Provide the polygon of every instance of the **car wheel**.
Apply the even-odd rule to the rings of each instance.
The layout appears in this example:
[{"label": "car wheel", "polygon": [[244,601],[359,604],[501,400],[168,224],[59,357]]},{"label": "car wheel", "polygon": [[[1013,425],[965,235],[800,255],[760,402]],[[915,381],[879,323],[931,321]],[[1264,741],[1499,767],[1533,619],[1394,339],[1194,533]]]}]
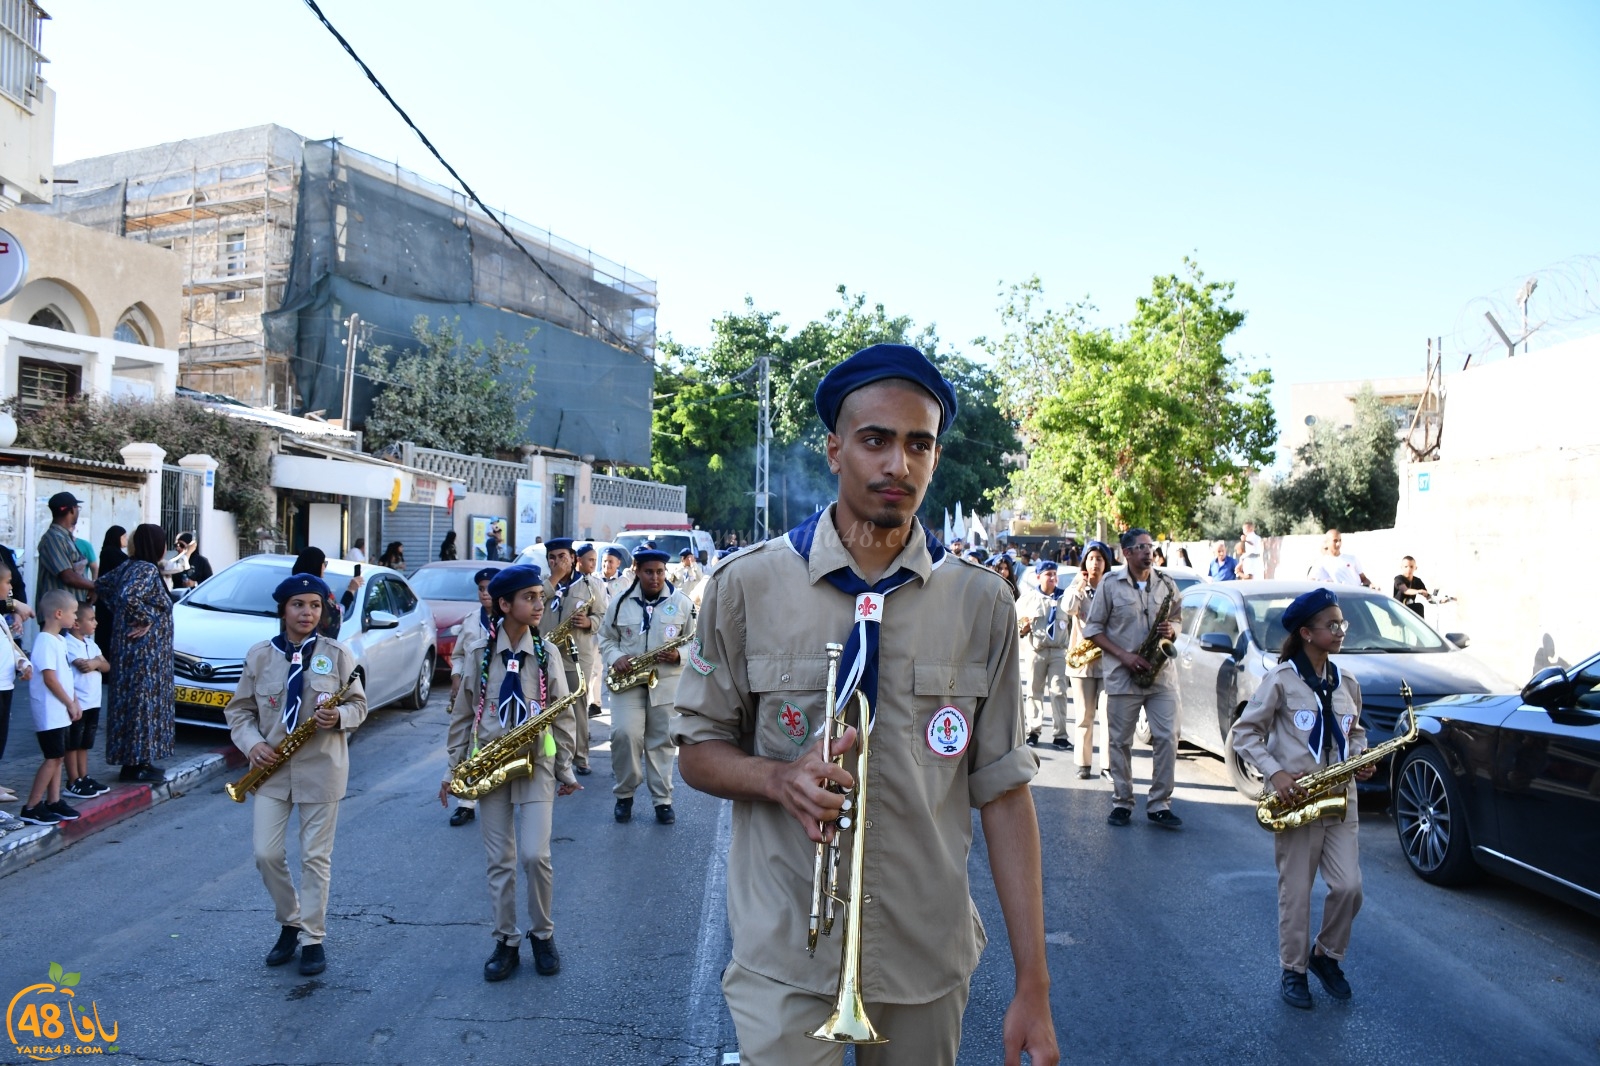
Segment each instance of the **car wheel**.
[{"label": "car wheel", "polygon": [[426,706],[431,691],[435,662],[434,653],[430,649],[424,656],[413,688],[402,703],[408,709],[421,709]]},{"label": "car wheel", "polygon": [[1233,785],[1243,796],[1252,801],[1258,800],[1266,786],[1265,779],[1256,767],[1235,750],[1233,742],[1232,727],[1224,735],[1224,758],[1229,770]]},{"label": "car wheel", "polygon": [[1443,885],[1459,884],[1470,880],[1477,871],[1471,852],[1470,833],[1459,787],[1441,755],[1430,747],[1418,747],[1406,754],[1397,776],[1397,793],[1394,799],[1395,819],[1402,850],[1413,871],[1427,882]]}]

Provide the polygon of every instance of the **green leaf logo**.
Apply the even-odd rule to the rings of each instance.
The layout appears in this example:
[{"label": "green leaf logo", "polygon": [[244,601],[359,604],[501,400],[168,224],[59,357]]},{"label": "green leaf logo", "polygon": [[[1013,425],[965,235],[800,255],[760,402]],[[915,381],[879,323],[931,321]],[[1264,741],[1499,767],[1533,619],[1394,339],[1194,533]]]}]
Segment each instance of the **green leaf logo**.
[{"label": "green leaf logo", "polygon": [[75,972],[64,973],[60,983],[68,987],[75,986],[79,981],[82,974]]},{"label": "green leaf logo", "polygon": [[49,974],[50,980],[54,983],[59,983],[63,976],[63,969],[59,963],[51,962],[49,966]]}]

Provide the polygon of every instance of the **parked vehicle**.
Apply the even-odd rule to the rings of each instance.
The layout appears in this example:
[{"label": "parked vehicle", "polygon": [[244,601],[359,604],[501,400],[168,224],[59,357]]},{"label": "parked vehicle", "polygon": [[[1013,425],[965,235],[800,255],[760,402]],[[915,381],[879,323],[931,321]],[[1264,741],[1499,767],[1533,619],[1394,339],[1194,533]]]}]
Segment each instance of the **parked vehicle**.
[{"label": "parked vehicle", "polygon": [[499,561],[466,560],[462,561],[436,561],[425,564],[411,573],[409,580],[412,590],[428,605],[436,631],[435,648],[435,669],[448,673],[451,654],[465,619],[478,611],[481,606],[474,577],[483,568],[502,568],[513,564]]},{"label": "parked vehicle", "polygon": [[[224,710],[242,673],[244,657],[251,646],[280,632],[272,590],[290,574],[295,557],[287,555],[249,556],[215,575],[173,607],[177,721],[195,725],[225,727]],[[435,628],[430,611],[399,572],[368,563],[363,570],[365,580],[338,636],[355,654],[371,709],[402,700],[407,707],[420,708],[426,703],[431,687],[435,658]],[[355,563],[331,559],[324,577],[338,600],[353,574]]]},{"label": "parked vehicle", "polygon": [[631,558],[632,553],[652,541],[656,548],[667,553],[671,562],[676,563],[683,549],[690,548],[695,554],[702,567],[709,573],[716,563],[716,551],[712,536],[708,531],[696,529],[647,529],[643,530],[629,530],[617,535],[617,543],[626,550]]},{"label": "parked vehicle", "polygon": [[[520,565],[537,565],[547,577],[549,573],[547,559],[545,543],[538,543],[522,550],[513,561]],[[623,552],[624,559],[620,565],[623,570],[632,566],[631,554],[626,547],[616,542],[600,540],[584,540],[580,538],[574,538],[575,545],[592,544],[596,551],[602,558],[597,563],[597,574],[603,563],[603,556],[608,548],[617,548]]]},{"label": "parked vehicle", "polygon": [[1395,761],[1391,782],[1397,831],[1407,861],[1419,877],[1438,885],[1461,885],[1485,869],[1600,916],[1600,658],[1600,654],[1570,669],[1548,668],[1537,673],[1517,695],[1459,696],[1433,703],[1419,711],[1420,740]]}]

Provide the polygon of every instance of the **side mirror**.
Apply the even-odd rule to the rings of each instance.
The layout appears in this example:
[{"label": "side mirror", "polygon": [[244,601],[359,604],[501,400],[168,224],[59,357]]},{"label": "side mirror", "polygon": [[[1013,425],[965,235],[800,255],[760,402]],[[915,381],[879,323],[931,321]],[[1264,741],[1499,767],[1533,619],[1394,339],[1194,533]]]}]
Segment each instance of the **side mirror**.
[{"label": "side mirror", "polygon": [[399,618],[391,612],[381,610],[372,612],[367,621],[366,628],[370,630],[385,630],[399,628]]},{"label": "side mirror", "polygon": [[1548,710],[1556,710],[1570,702],[1571,688],[1570,681],[1564,670],[1558,667],[1547,667],[1536,674],[1523,688],[1520,695],[1524,704],[1538,707]]},{"label": "side mirror", "polygon": [[1445,633],[1446,639],[1459,648],[1466,648],[1470,643],[1470,638],[1467,633],[1459,632]]},{"label": "side mirror", "polygon": [[1232,654],[1235,648],[1235,642],[1223,633],[1212,632],[1200,635],[1200,646],[1204,651]]}]

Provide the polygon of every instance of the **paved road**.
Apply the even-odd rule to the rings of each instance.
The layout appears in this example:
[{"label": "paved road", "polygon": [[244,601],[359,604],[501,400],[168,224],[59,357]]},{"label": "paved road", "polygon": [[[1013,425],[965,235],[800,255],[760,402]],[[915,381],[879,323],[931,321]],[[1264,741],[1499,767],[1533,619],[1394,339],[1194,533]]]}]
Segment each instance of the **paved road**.
[{"label": "paved road", "polygon": [[[491,947],[480,835],[473,828],[449,829],[436,799],[445,715],[438,697],[424,712],[379,711],[357,737],[351,795],[340,812],[326,973],[316,980],[260,964],[277,931],[248,850],[248,811],[225,800],[218,783],[113,827],[0,882],[6,917],[0,932],[0,992],[44,980],[50,961],[83,974],[78,993],[121,1026],[119,1056],[142,1062],[228,1064],[321,1063],[718,1064],[734,1044],[716,981],[727,951],[720,895],[727,806],[679,786],[677,826],[614,825],[603,746],[585,792],[558,802],[555,851],[558,936],[565,967],[556,979],[537,978],[527,961],[511,981],[485,985],[480,968]],[[1064,756],[1045,748],[1037,796],[1043,828],[1054,1012],[1070,1062],[1322,1063],[1595,1062],[1600,1050],[1600,922],[1499,881],[1453,892],[1424,885],[1405,868],[1389,823],[1375,811],[1363,816],[1366,898],[1347,967],[1357,998],[1301,1014],[1278,1002],[1271,842],[1210,757],[1181,758],[1177,807],[1189,824],[1183,832],[1107,827],[1108,785],[1075,780]],[[972,876],[991,942],[973,984],[961,1063],[993,1063],[1012,970],[979,836]]]}]

